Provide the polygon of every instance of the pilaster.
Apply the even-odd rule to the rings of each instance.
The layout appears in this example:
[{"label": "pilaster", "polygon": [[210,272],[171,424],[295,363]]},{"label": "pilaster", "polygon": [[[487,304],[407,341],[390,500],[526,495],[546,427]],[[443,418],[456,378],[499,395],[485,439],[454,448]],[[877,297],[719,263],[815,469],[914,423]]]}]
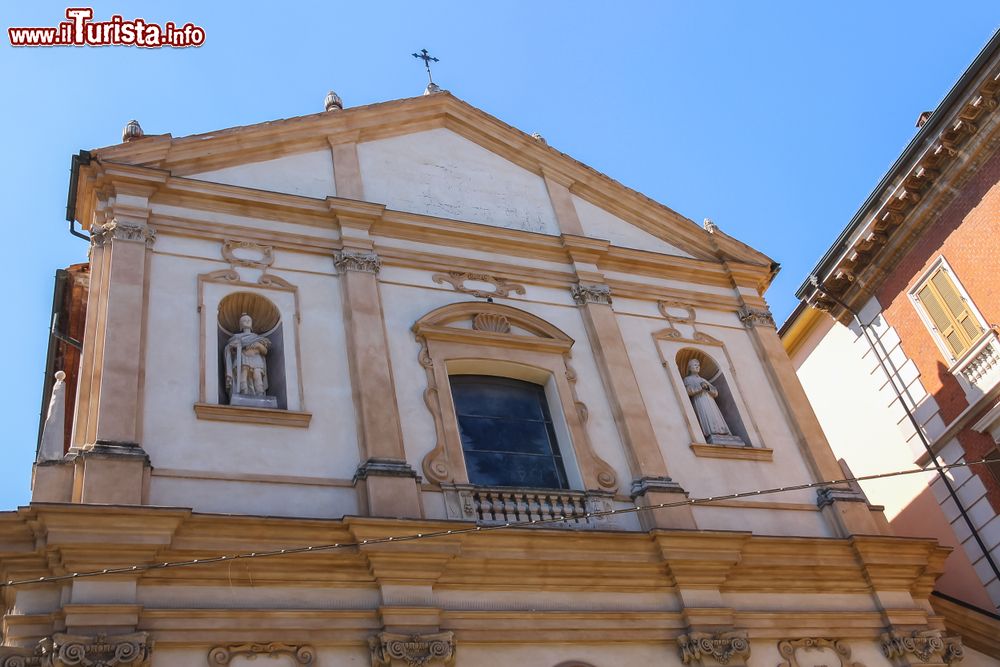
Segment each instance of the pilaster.
[{"label": "pilaster", "polygon": [[361,464],[355,476],[355,483],[362,509],[367,515],[393,517],[422,517],[417,475],[407,464],[388,348],[388,341],[377,278],[382,261],[374,251],[369,229],[384,209],[379,206],[367,204],[345,205],[331,200],[341,231],[343,249],[335,253],[334,260],[342,284],[344,317],[353,395],[357,419]]},{"label": "pilaster", "polygon": [[[664,457],[651,423],[612,305],[611,291],[597,265],[597,260],[608,250],[609,242],[564,234],[563,242],[580,282],[571,287],[571,295],[579,307],[625,450],[633,480],[631,494],[635,503],[641,507],[684,500],[687,496],[681,486],[670,478]],[[640,512],[640,520],[644,528],[696,528],[691,506],[683,506]]]}]

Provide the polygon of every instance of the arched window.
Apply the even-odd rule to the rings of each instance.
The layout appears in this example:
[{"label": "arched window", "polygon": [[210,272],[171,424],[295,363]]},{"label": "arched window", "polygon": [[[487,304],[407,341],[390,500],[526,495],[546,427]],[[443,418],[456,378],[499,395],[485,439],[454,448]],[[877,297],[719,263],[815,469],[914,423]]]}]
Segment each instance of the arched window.
[{"label": "arched window", "polygon": [[484,375],[451,375],[449,379],[467,471],[470,483],[483,486],[565,489],[570,488],[543,386],[522,380]]},{"label": "arched window", "polygon": [[270,300],[258,294],[247,292],[235,292],[220,300],[218,308],[219,390],[219,403],[238,406],[287,409],[283,331],[279,309]]}]

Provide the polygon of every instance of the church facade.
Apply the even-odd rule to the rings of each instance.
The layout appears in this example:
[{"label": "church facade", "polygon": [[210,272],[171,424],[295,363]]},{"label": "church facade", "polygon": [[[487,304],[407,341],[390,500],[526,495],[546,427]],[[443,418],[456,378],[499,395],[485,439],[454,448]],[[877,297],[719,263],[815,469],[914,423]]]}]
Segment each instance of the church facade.
[{"label": "church facade", "polygon": [[[4,620],[0,665],[442,665],[773,665],[777,667],[990,664],[988,630],[959,637],[927,600],[948,552],[932,540],[893,537],[881,513],[849,484],[822,484],[843,477],[776,333],[763,295],[778,266],[709,223],[702,227],[443,91],[347,110],[331,93],[324,113],[182,138],[147,134],[130,122],[123,143],[80,155],[71,185],[72,217],[91,233],[85,316],[75,302],[82,349],[60,373],[34,471],[32,505],[0,514]],[[746,497],[731,494],[794,486],[798,489]]]}]

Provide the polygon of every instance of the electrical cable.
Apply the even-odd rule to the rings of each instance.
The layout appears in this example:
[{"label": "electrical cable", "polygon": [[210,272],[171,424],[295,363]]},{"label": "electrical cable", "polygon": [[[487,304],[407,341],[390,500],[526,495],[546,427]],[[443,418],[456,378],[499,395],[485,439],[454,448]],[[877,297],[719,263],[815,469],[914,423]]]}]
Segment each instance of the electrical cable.
[{"label": "electrical cable", "polygon": [[[802,490],[824,486],[882,479],[914,474],[936,472],[923,468],[916,468],[852,477],[746,491],[707,497],[660,503],[642,507],[638,506],[551,517],[462,528],[369,539],[358,541],[219,555],[189,560],[140,564],[27,579],[0,582],[0,588],[22,586],[31,584],[50,583],[97,576],[131,574],[163,569],[196,566],[229,561],[338,550],[392,542],[400,542],[497,530],[611,516],[700,504]],[[975,461],[940,465],[942,470],[984,464],[986,459]]]}]

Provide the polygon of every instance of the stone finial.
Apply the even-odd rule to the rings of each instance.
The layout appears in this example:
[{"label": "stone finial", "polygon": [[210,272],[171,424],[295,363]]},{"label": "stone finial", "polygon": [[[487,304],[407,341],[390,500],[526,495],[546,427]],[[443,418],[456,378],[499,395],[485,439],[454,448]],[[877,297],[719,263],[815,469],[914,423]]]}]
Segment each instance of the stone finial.
[{"label": "stone finial", "polygon": [[123,129],[122,136],[122,142],[130,142],[144,137],[144,133],[138,121],[132,118]]},{"label": "stone finial", "polygon": [[429,95],[443,92],[447,92],[435,83],[430,82],[425,89],[423,95]]},{"label": "stone finial", "polygon": [[531,137],[537,141],[543,144],[547,144],[547,142],[543,136],[540,133],[536,132],[531,134]]},{"label": "stone finial", "polygon": [[717,224],[715,224],[710,218],[705,218],[703,221],[703,226],[706,231],[710,233],[715,233],[719,229]]},{"label": "stone finial", "polygon": [[338,94],[332,90],[327,93],[324,102],[324,107],[326,111],[334,111],[343,109],[343,104],[342,100]]}]

